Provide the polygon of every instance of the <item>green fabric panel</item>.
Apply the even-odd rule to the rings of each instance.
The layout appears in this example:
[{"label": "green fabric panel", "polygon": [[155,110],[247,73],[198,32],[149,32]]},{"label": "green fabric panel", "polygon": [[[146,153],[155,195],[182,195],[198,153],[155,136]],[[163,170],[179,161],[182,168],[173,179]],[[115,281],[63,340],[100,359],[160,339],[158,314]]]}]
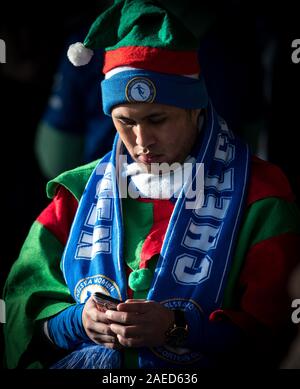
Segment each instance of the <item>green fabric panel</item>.
[{"label": "green fabric panel", "polygon": [[[148,263],[148,268],[154,276],[154,272],[158,261],[159,255],[154,255]],[[140,291],[134,291],[133,294],[133,298],[136,299],[146,299],[148,294],[148,289]]]},{"label": "green fabric panel", "polygon": [[[5,285],[3,299],[5,300],[7,311],[7,321],[4,327],[4,334],[6,349],[6,361],[7,367],[12,368],[16,367],[20,358],[25,352],[31,340],[36,322],[56,314],[74,303],[74,301],[64,281],[59,265],[63,249],[61,243],[44,227],[40,223],[36,221],[32,226],[21,250],[19,257],[12,267]],[[34,360],[35,356],[33,354],[31,363],[38,367],[38,361]]]},{"label": "green fabric panel", "polygon": [[123,368],[128,369],[130,369],[139,368],[138,357],[138,350],[135,348],[126,348],[125,350],[124,348],[123,358],[124,356],[123,363]]},{"label": "green fabric panel", "polygon": [[55,195],[56,189],[59,184],[65,187],[73,194],[75,198],[79,201],[82,195],[85,188],[87,182],[91,174],[99,161],[100,160],[96,160],[85,165],[83,165],[72,170],[63,173],[54,179],[48,182],[46,190],[47,191],[47,195],[50,199]]},{"label": "green fabric panel", "polygon": [[120,18],[122,8],[124,0],[115,0],[113,5],[99,15],[92,25],[84,41],[84,45],[89,48],[93,49],[100,48],[104,48],[115,45],[118,40],[118,26]]},{"label": "green fabric panel", "polygon": [[[139,367],[138,360],[138,350],[134,348],[130,349],[125,349],[124,354],[124,367],[127,368],[137,368]],[[148,294],[149,289],[142,291],[135,291],[133,294],[133,299],[146,299]],[[159,255],[155,255],[148,263],[148,267],[152,272],[153,275],[158,261]]]},{"label": "green fabric panel", "polygon": [[[97,18],[91,27],[83,45],[92,49],[99,48],[104,48],[111,50],[121,47],[132,46],[144,46],[160,48],[166,48],[172,50],[194,50],[198,48],[198,40],[207,30],[214,19],[214,14],[211,6],[193,4],[193,7],[186,7],[186,3],[182,4],[182,0],[163,1],[133,0],[117,1]],[[185,16],[184,23],[182,16]]]},{"label": "green fabric panel", "polygon": [[[127,369],[137,369],[139,366],[139,358],[138,349],[134,348],[130,348],[132,349],[125,349],[124,352],[124,367]],[[146,299],[149,291],[149,289],[145,289],[147,290],[144,290],[133,292],[133,298],[136,299]],[[155,255],[148,263],[148,267],[152,272],[153,275],[156,267],[159,256],[160,255]]]},{"label": "green fabric panel", "polygon": [[[129,197],[122,199],[123,208],[124,238],[124,258],[127,265],[133,270],[139,269],[140,257],[143,244],[153,225],[153,203],[140,202]],[[134,215],[139,215],[139,217],[135,217]]]},{"label": "green fabric panel", "polygon": [[43,365],[42,364],[38,362],[35,362],[31,364],[28,366],[28,369],[43,369]]},{"label": "green fabric panel", "polygon": [[61,131],[51,126],[45,122],[41,122],[38,128],[35,144],[35,152],[39,162],[40,167],[44,175],[50,179],[67,170],[72,169],[82,164],[83,151],[84,145],[84,138],[82,135],[78,135]]},{"label": "green fabric panel", "polygon": [[[130,198],[122,199],[123,211],[124,235],[124,259],[127,265],[133,270],[137,270],[139,267],[141,250],[145,239],[149,233],[153,224],[153,203],[141,202]],[[138,368],[138,349],[124,349],[124,368]],[[132,294],[134,299],[147,299],[148,290],[144,290],[142,291],[136,291]],[[148,267],[154,275],[154,272],[157,262],[159,256],[157,255],[148,262]],[[138,215],[142,215],[138,218],[133,216],[138,214]]]},{"label": "green fabric panel", "polygon": [[172,50],[192,50],[198,48],[198,43],[194,36],[188,31],[180,21],[174,18],[162,8],[144,0],[136,0],[134,1],[126,1],[122,11],[118,32],[119,42],[109,49],[114,49],[126,46],[145,46],[159,48],[166,48]]},{"label": "green fabric panel", "polygon": [[246,212],[243,220],[241,229],[239,233],[231,270],[229,276],[224,297],[223,308],[235,307],[235,287],[245,259],[250,248],[259,242],[289,232],[296,233],[300,233],[300,214],[299,209],[295,203],[289,202],[279,198],[272,197],[257,201],[250,206]]}]

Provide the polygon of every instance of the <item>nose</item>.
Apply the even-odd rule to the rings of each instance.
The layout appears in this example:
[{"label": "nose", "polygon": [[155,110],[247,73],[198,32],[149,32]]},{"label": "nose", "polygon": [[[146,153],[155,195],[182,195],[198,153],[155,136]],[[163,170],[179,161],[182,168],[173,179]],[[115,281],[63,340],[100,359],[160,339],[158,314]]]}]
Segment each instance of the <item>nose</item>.
[{"label": "nose", "polygon": [[138,124],[135,128],[136,144],[144,148],[147,148],[155,143],[155,139],[152,131],[145,125]]}]

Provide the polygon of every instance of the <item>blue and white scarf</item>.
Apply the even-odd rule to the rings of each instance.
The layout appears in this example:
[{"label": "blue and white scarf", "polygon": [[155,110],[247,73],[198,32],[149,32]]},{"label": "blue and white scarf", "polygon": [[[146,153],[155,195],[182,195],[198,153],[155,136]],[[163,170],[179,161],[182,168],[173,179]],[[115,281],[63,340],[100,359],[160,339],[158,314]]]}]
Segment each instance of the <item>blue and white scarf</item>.
[{"label": "blue and white scarf", "polygon": [[[195,339],[196,344],[202,318],[221,306],[245,202],[247,188],[249,164],[249,148],[228,129],[224,120],[217,115],[210,103],[208,108],[205,124],[201,132],[201,140],[192,174],[183,187],[181,194],[177,200],[169,223],[151,285],[147,298],[160,302],[170,309],[184,309],[189,326],[191,339]],[[62,268],[66,282],[76,302],[83,303],[96,289],[122,300],[127,300],[127,282],[123,252],[122,202],[120,198],[119,159],[122,148],[121,140],[116,136],[112,152],[104,157],[91,175],[79,204],[62,261]],[[167,347],[158,347],[153,349],[139,348],[139,367],[191,365],[201,364],[202,354],[197,351],[171,349]],[[204,195],[199,203],[194,206],[190,194],[195,183],[199,164],[204,164]]]}]

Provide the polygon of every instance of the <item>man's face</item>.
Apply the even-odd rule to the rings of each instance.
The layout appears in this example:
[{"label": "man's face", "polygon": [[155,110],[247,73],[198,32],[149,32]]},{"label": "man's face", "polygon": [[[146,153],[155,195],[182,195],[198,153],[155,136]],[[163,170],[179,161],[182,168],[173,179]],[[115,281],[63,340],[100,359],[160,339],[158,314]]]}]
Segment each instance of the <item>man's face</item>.
[{"label": "man's face", "polygon": [[[194,144],[197,136],[197,120],[200,110],[195,110],[189,111],[179,108],[167,105],[140,103],[135,104],[126,104],[115,107],[112,111],[112,118],[115,126],[122,140],[131,156],[136,162],[140,162],[146,165],[149,170],[150,163],[166,163],[171,164],[175,162],[183,163]],[[146,154],[142,152],[143,148],[150,151]]]}]

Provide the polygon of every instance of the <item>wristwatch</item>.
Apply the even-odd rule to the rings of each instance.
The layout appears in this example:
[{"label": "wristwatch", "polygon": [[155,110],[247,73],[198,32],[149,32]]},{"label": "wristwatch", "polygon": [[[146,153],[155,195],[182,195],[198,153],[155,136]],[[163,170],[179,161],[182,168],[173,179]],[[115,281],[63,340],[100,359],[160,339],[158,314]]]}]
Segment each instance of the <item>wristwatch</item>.
[{"label": "wristwatch", "polygon": [[180,310],[174,310],[174,321],[171,325],[166,332],[166,344],[173,347],[179,347],[183,346],[187,338],[188,334],[188,327],[187,323],[185,319],[184,311]]}]

